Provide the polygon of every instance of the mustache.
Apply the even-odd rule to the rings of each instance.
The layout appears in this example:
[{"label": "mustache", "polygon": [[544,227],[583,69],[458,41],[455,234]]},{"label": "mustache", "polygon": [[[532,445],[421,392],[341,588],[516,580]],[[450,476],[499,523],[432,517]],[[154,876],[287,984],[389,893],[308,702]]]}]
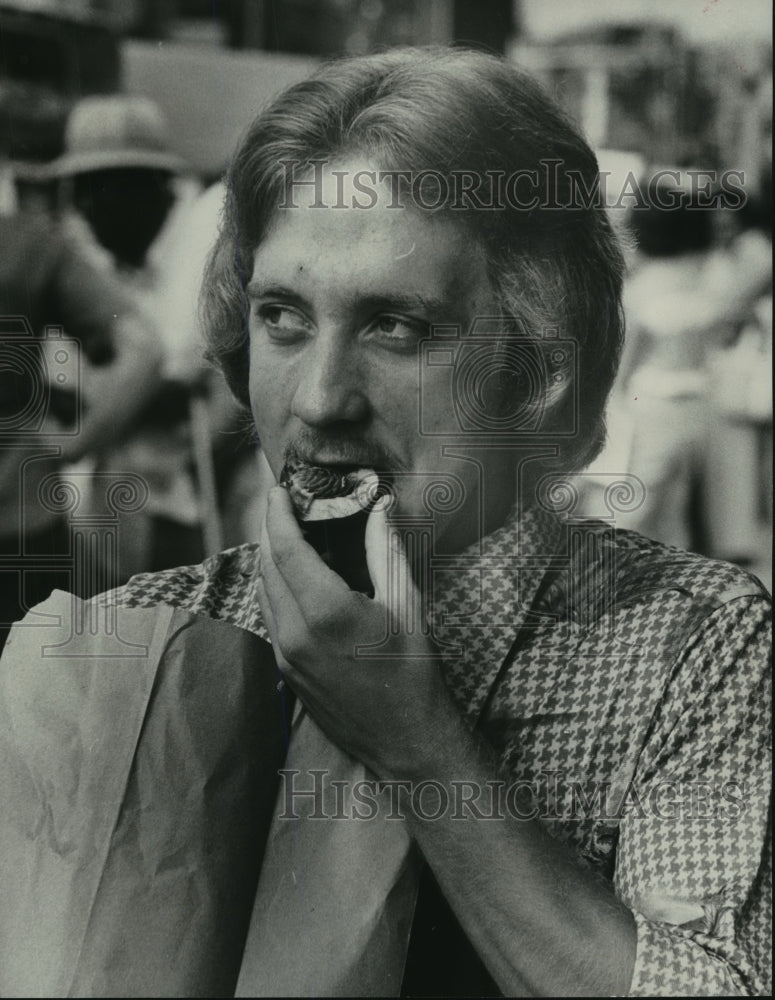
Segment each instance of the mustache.
[{"label": "mustache", "polygon": [[386,472],[406,470],[405,463],[394,451],[378,442],[370,441],[353,434],[317,431],[305,428],[286,447],[284,452],[286,462],[315,465],[320,463],[315,459],[317,455],[324,454],[328,460],[325,464],[350,465]]}]

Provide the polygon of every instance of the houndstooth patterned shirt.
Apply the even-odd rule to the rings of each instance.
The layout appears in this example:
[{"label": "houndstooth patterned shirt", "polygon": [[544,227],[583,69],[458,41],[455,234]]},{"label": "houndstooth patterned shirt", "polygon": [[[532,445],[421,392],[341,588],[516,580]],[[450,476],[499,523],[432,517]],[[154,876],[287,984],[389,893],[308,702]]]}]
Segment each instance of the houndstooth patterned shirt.
[{"label": "houndstooth patterned shirt", "polygon": [[[769,654],[770,600],[758,581],[734,567],[660,545],[602,522],[561,521],[549,513],[531,509],[456,557],[435,562],[429,618],[443,655],[446,681],[459,708],[496,751],[504,778],[528,790],[532,812],[586,864],[610,880],[636,919],[638,940],[631,996],[769,995],[771,936]],[[115,596],[132,607],[168,604],[232,623],[267,638],[257,599],[258,549],[250,544],[224,552],[200,565],[135,577]]]}]

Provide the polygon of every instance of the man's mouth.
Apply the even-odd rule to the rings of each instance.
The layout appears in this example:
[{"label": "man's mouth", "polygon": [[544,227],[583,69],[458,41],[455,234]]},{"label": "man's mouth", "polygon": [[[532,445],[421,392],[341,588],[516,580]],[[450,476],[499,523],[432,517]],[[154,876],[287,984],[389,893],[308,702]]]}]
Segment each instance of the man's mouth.
[{"label": "man's mouth", "polygon": [[400,460],[390,449],[375,441],[365,440],[356,436],[348,437],[343,434],[328,434],[308,432],[289,442],[284,450],[285,463],[294,466],[310,466],[331,469],[344,475],[365,468],[381,473],[400,468]]},{"label": "man's mouth", "polygon": [[345,509],[345,500],[352,507],[353,513],[360,509],[369,509],[378,497],[391,491],[389,481],[386,475],[365,462],[321,462],[321,455],[303,456],[295,453],[288,456],[280,477],[280,485],[288,489],[298,516],[303,519],[334,516]]}]

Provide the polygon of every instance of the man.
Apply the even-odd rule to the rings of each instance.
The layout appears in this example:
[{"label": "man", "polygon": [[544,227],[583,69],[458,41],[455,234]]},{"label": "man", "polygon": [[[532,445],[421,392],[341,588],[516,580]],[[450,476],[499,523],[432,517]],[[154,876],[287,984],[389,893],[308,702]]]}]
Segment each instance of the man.
[{"label": "man", "polygon": [[[602,208],[577,202],[571,189],[592,190],[597,166],[587,146],[532,82],[492,57],[464,51],[399,51],[332,65],[281,97],[255,121],[233,160],[224,220],[203,290],[212,351],[237,397],[250,406],[262,447],[278,481],[294,470],[345,479],[368,467],[393,500],[373,504],[364,535],[371,596],[350,589],[307,543],[286,489],[271,490],[260,545],[235,549],[200,566],[137,578],[119,593],[74,611],[92,622],[114,609],[119,623],[112,633],[14,631],[3,679],[10,761],[6,894],[18,909],[0,933],[0,946],[15,956],[2,987],[18,991],[271,995],[662,995],[766,992],[766,595],[755,579],[598,522],[579,526],[552,513],[569,495],[561,475],[583,468],[603,444],[602,414],[620,348],[621,256]],[[73,647],[73,661],[36,658],[42,642]],[[284,759],[276,809],[265,782]],[[49,727],[77,745],[63,762]],[[118,637],[125,643],[109,665],[100,652]],[[283,678],[280,684],[267,655],[267,636]],[[88,692],[86,710],[69,692]],[[43,606],[66,617],[67,603]]]},{"label": "man", "polygon": [[[180,269],[196,269],[187,256],[188,247],[176,245],[176,230],[200,189],[196,179],[187,175],[186,164],[168,148],[168,126],[160,109],[150,99],[122,94],[85,96],[73,105],[66,122],[63,154],[45,167],[62,211],[85,225],[110,262],[113,278],[126,295],[156,319],[159,329],[157,343],[163,354],[162,379],[137,416],[131,434],[101,455],[98,472],[110,474],[132,473],[145,479],[151,491],[144,509],[123,517],[119,555],[123,582],[136,572],[161,569],[199,560],[204,556],[197,486],[192,468],[190,413],[191,386],[201,379],[201,363],[190,313],[195,307],[195,297],[189,308],[179,309],[172,323],[165,314],[165,278],[174,261]],[[174,371],[173,344],[176,329],[183,329],[188,348],[189,372]]]}]

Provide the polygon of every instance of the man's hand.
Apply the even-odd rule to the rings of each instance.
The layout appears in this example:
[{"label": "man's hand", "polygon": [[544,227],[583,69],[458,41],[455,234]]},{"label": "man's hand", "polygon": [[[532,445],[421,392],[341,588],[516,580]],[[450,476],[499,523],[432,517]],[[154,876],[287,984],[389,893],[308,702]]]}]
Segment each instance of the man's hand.
[{"label": "man's hand", "polygon": [[[332,740],[362,761],[379,777],[404,776],[431,762],[444,746],[445,735],[458,727],[459,720],[441,676],[438,657],[422,623],[422,602],[397,536],[391,535],[383,509],[372,510],[366,529],[367,562],[376,596],[372,599],[350,590],[341,578],[328,567],[304,539],[285,489],[271,489],[261,541],[262,607],[280,668],[310,713]],[[372,656],[365,647],[375,647]]]},{"label": "man's hand", "polygon": [[[412,579],[401,551],[388,553],[385,513],[374,511],[367,527],[367,559],[376,594],[373,600],[352,592],[303,539],[285,490],[272,489],[261,544],[263,608],[279,664],[310,713],[333,741],[364,762],[378,777],[433,781],[444,786],[451,801],[458,778],[483,787],[499,774],[489,751],[472,736],[448,695],[429,639],[408,629],[409,622],[420,613],[420,596],[414,587],[394,588],[395,573]],[[449,810],[432,822],[408,810],[410,829],[462,926],[505,995],[621,995],[627,992],[634,963],[635,931],[631,915],[616,899],[611,885],[580,866],[570,850],[550,836],[537,821],[456,821]],[[384,639],[387,621],[394,624],[376,659],[356,655],[356,648]]]}]

